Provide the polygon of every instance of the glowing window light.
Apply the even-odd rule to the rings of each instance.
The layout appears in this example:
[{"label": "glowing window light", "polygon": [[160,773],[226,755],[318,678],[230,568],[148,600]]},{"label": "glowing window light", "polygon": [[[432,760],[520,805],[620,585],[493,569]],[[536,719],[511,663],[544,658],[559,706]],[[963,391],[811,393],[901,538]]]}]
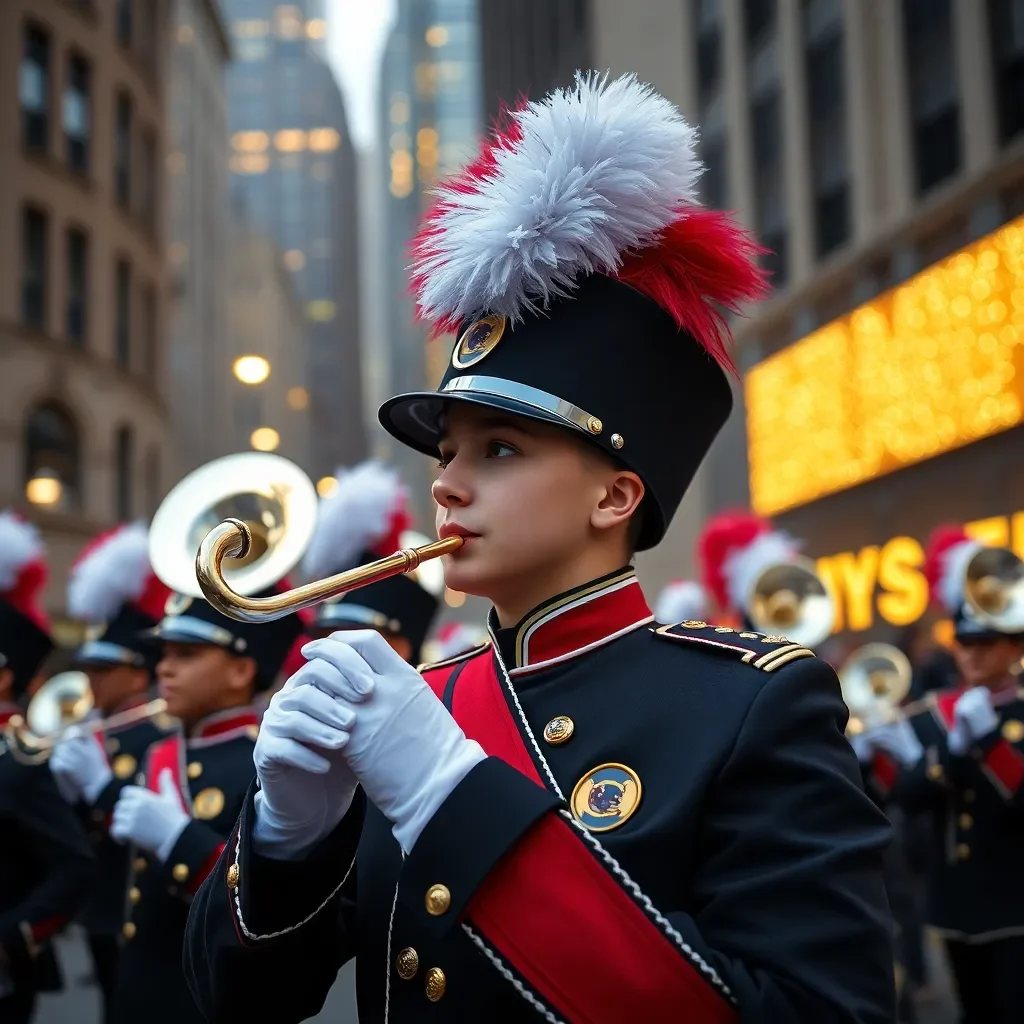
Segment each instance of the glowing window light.
[{"label": "glowing window light", "polygon": [[280,152],[301,152],[306,148],[307,136],[305,131],[301,129],[282,129],[274,133],[274,146]]},{"label": "glowing window light", "polygon": [[333,476],[325,476],[318,480],[316,484],[316,488],[317,492],[321,498],[326,498],[333,494],[338,489],[338,480]]},{"label": "glowing window light", "polygon": [[1024,377],[1016,368],[1024,359],[1024,219],[1020,218],[755,366],[744,378],[752,505],[759,514],[772,515],[954,449],[1012,427],[1024,420]]},{"label": "glowing window light", "polygon": [[280,437],[278,431],[270,427],[259,427],[253,431],[250,437],[250,443],[252,448],[258,451],[271,452],[277,449],[280,442]]},{"label": "glowing window light", "polygon": [[320,40],[326,38],[326,21],[323,19],[310,19],[306,25],[306,34],[309,39]]},{"label": "glowing window light", "polygon": [[307,316],[311,321],[318,322],[327,322],[334,319],[336,312],[336,306],[334,302],[330,300],[320,299],[311,301],[306,305]]},{"label": "glowing window light", "polygon": [[265,131],[256,130],[240,131],[234,133],[231,138],[232,148],[239,152],[256,153],[265,151],[269,143],[269,137]]},{"label": "glowing window light", "polygon": [[427,29],[425,36],[425,40],[430,47],[437,48],[443,47],[449,41],[449,33],[446,27],[442,25],[434,25]]},{"label": "glowing window light", "polygon": [[241,382],[248,385],[256,385],[262,383],[268,379],[271,369],[268,360],[261,356],[255,355],[246,355],[235,359],[233,366],[234,376]]},{"label": "glowing window light", "polygon": [[294,386],[288,389],[286,396],[286,400],[289,407],[294,410],[299,411],[306,410],[309,406],[309,395],[307,389],[301,386]]},{"label": "glowing window light", "polygon": [[338,148],[340,141],[340,134],[335,128],[314,128],[309,131],[309,149],[315,152],[331,152]]},{"label": "glowing window light", "polygon": [[50,506],[58,504],[63,496],[63,488],[61,480],[54,472],[46,469],[41,469],[26,483],[26,497],[29,502],[35,505]]}]

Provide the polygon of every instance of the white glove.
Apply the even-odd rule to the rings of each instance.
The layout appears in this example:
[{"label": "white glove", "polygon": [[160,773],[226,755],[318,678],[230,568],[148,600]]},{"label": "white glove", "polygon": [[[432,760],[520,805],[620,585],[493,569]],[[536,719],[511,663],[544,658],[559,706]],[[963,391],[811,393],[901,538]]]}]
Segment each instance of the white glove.
[{"label": "white glove", "polygon": [[993,732],[999,727],[1000,721],[992,706],[990,691],[985,687],[978,686],[969,690],[958,699],[954,707],[954,723],[948,735],[948,746],[951,753],[960,757],[966,752],[973,742],[986,736]]},{"label": "white glove", "polygon": [[92,806],[100,794],[112,779],[113,775],[106,758],[95,736],[83,734],[80,730],[72,729],[56,746],[49,760],[50,768],[65,799],[72,803],[83,797]]},{"label": "white glove", "polygon": [[158,779],[159,792],[155,793],[144,787],[130,785],[123,788],[114,810],[110,833],[119,842],[130,841],[155,854],[162,862],[167,859],[179,837],[191,820],[182,806],[181,797],[170,769],[163,769]]},{"label": "white glove", "polygon": [[900,720],[877,727],[868,734],[874,749],[886,752],[899,762],[905,768],[913,768],[924,755],[924,749],[913,728],[904,718]]},{"label": "white glove", "polygon": [[296,859],[331,832],[350,808],[358,783],[340,753],[349,739],[349,731],[355,717],[353,710],[333,699],[323,678],[335,671],[323,663],[305,663],[272,698],[264,715],[253,756],[260,788],[255,797],[255,820],[252,832],[254,848],[262,855],[281,860]]},{"label": "white glove", "polygon": [[479,744],[468,738],[418,672],[405,662],[375,630],[341,631],[303,646],[302,653],[311,662],[333,667],[334,672],[323,674],[335,699],[355,712],[355,720],[342,754],[373,803],[393,824],[393,833],[405,852],[410,854],[425,825],[472,768],[486,757]]}]

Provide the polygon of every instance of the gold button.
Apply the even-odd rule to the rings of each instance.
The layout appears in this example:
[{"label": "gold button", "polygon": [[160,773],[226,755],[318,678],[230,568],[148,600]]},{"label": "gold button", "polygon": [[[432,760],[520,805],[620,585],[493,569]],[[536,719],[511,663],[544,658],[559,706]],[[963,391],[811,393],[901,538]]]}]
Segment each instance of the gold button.
[{"label": "gold button", "polygon": [[133,863],[133,868],[136,873],[140,873],[146,870],[148,863],[145,857],[137,857]]},{"label": "gold button", "polygon": [[197,779],[202,773],[203,769],[203,765],[199,762],[194,761],[189,763],[187,767],[187,775],[190,780]]},{"label": "gold button", "polygon": [[976,792],[972,789],[967,789],[963,791],[963,798],[966,802],[970,803],[974,802],[976,798]]},{"label": "gold button", "polygon": [[434,884],[427,892],[425,899],[425,903],[427,911],[431,916],[440,916],[447,912],[451,904],[451,895],[449,890],[444,884]]},{"label": "gold button", "polygon": [[189,869],[185,864],[179,863],[174,866],[172,870],[172,876],[176,882],[183,883],[189,878]]},{"label": "gold button", "polygon": [[965,813],[960,815],[958,823],[961,830],[966,830],[972,828],[973,824],[973,817],[969,814]]},{"label": "gold button", "polygon": [[237,863],[233,863],[228,867],[226,875],[227,885],[232,889],[237,889],[239,881],[240,871],[239,867]]},{"label": "gold button", "polygon": [[965,860],[970,856],[970,847],[966,844],[957,844],[956,851],[958,859]]},{"label": "gold button", "polygon": [[700,629],[707,628],[707,623],[701,620],[686,620],[680,624],[682,627],[687,628]]},{"label": "gold button", "polygon": [[122,933],[125,939],[131,940],[136,935],[136,925],[130,921],[124,923],[122,929]]},{"label": "gold button", "polygon": [[943,777],[943,769],[941,765],[937,764],[928,766],[927,773],[928,778],[934,781],[940,781]]},{"label": "gold button", "polygon": [[574,722],[569,716],[559,715],[547,723],[543,731],[543,737],[549,745],[561,745],[568,741],[574,733]]},{"label": "gold button", "polygon": [[720,633],[732,633],[736,631],[730,627],[720,626],[715,628],[715,632]]},{"label": "gold button", "polygon": [[400,951],[396,959],[396,969],[400,978],[407,981],[412,979],[417,974],[419,963],[419,957],[417,951],[409,946]]},{"label": "gold button", "polygon": [[425,990],[428,1000],[432,1002],[438,1002],[443,996],[446,989],[446,978],[444,972],[439,968],[435,967],[428,970],[425,980]]},{"label": "gold button", "polygon": [[1005,722],[1002,727],[1002,734],[1007,741],[1014,744],[1021,742],[1024,737],[1024,723],[1015,719],[1010,719]]},{"label": "gold button", "polygon": [[133,886],[129,891],[129,898],[132,904],[138,903],[141,898],[141,892],[139,888]]},{"label": "gold button", "polygon": [[603,429],[603,423],[597,416],[590,416],[587,421],[587,429],[593,434],[600,434]]}]

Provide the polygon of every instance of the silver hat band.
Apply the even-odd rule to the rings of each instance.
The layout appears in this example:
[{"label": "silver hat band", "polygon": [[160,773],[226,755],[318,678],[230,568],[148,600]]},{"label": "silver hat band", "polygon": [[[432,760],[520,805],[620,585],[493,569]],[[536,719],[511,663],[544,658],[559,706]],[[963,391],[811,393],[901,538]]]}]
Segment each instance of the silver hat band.
[{"label": "silver hat band", "polygon": [[166,616],[153,631],[153,635],[167,641],[188,643],[193,642],[206,643],[232,649],[237,652],[245,651],[247,644],[245,639],[233,636],[229,631],[213,623],[184,615]]},{"label": "silver hat band", "polygon": [[144,658],[138,653],[120,645],[101,640],[85,642],[79,649],[75,659],[80,662],[108,663],[113,664],[138,666],[144,664]]},{"label": "silver hat band", "polygon": [[354,623],[392,632],[398,632],[401,627],[400,622],[374,609],[345,601],[337,601],[319,605],[315,621],[316,627],[328,627],[337,624],[349,624]]}]

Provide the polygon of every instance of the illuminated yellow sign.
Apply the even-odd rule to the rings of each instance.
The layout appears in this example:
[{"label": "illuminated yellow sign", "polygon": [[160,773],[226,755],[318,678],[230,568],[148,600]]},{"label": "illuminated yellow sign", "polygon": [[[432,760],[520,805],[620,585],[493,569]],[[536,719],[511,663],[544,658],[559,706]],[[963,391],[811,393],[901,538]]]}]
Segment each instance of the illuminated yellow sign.
[{"label": "illuminated yellow sign", "polygon": [[[854,552],[842,552],[817,559],[817,569],[835,599],[836,605],[835,632],[846,630],[857,632],[873,628],[877,616],[890,625],[901,627],[917,621],[927,611],[929,599],[928,584],[923,574],[924,552],[921,542],[911,537],[897,536],[882,545],[871,545]],[[999,516],[968,523],[964,528],[968,535],[985,544],[1011,548],[1024,559],[1024,512],[1018,512],[1011,517]]]},{"label": "illuminated yellow sign", "polygon": [[898,287],[820,329],[752,368],[745,377],[751,504],[758,514],[770,516],[1002,431],[1024,420],[1024,220],[1023,216]]}]

